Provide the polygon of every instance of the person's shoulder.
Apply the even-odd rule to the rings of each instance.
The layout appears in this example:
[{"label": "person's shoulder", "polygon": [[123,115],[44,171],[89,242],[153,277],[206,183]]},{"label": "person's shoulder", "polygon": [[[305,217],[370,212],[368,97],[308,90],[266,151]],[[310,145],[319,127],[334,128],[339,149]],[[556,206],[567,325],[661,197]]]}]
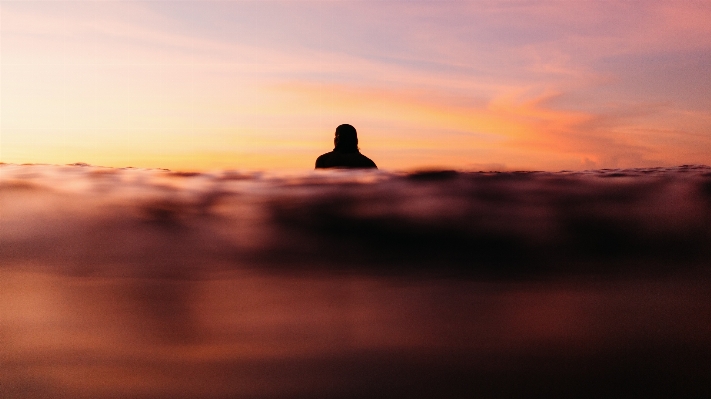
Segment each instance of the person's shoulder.
[{"label": "person's shoulder", "polygon": [[325,153],[316,158],[316,168],[319,168],[328,167],[331,165],[328,165],[328,161],[333,155],[333,151],[327,153]]},{"label": "person's shoulder", "polygon": [[361,156],[361,158],[364,164],[370,167],[372,167],[377,169],[377,165],[371,159],[366,156],[362,154],[360,154]]},{"label": "person's shoulder", "polygon": [[317,160],[326,160],[324,159],[332,158],[335,154],[336,153],[332,151],[323,154],[317,157]]}]

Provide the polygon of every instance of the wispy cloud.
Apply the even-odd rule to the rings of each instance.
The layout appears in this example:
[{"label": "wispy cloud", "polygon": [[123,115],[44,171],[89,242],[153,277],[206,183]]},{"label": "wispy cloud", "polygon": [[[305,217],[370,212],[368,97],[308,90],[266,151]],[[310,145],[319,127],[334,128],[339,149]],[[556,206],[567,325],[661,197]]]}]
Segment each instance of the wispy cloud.
[{"label": "wispy cloud", "polygon": [[[196,137],[170,147],[179,161],[188,163],[190,151],[213,154],[228,165],[230,150],[256,161],[270,151],[295,150],[281,166],[312,165],[311,157],[327,147],[334,126],[347,119],[374,136],[368,148],[385,157],[401,149],[404,155],[378,163],[392,168],[410,168],[422,164],[502,164],[521,168],[544,169],[711,162],[708,134],[711,129],[711,71],[707,66],[711,58],[711,6],[705,2],[659,2],[610,1],[338,2],[161,1],[133,2],[2,2],[2,116],[3,160],[42,161],[53,157],[31,148],[54,127],[63,133],[63,153],[78,153],[84,138],[118,133],[141,135],[141,159],[150,164],[150,151],[157,152],[166,130]],[[112,148],[102,148],[94,153],[109,154]]]}]

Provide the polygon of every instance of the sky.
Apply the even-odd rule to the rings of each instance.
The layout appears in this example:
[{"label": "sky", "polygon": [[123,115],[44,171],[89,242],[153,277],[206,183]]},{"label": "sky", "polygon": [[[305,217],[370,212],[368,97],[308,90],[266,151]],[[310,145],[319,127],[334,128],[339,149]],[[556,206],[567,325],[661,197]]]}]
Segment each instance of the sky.
[{"label": "sky", "polygon": [[80,1],[0,0],[0,162],[61,164],[81,162],[104,166],[164,168],[183,170],[238,169],[312,169],[317,156],[333,149],[333,133],[337,125],[350,122],[358,130],[361,151],[385,170],[448,168],[464,170],[565,170],[711,164],[711,16],[711,1],[620,1],[420,1]]}]

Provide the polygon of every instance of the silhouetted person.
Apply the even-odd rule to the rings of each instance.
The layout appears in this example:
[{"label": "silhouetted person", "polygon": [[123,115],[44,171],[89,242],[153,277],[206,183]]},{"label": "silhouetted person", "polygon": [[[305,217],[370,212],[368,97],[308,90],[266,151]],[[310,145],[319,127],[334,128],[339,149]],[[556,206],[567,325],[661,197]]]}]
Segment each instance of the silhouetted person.
[{"label": "silhouetted person", "polygon": [[359,152],[357,133],[355,128],[348,124],[342,124],[336,128],[334,142],[335,147],[333,151],[323,154],[317,158],[315,168],[377,168],[376,164],[370,159]]}]

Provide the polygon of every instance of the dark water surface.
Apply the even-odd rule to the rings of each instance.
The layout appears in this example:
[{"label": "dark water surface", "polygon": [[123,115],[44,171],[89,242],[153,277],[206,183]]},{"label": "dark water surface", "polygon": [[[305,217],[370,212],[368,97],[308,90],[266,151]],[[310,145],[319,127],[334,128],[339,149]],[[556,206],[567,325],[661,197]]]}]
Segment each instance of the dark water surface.
[{"label": "dark water surface", "polygon": [[84,166],[0,165],[0,398],[495,398],[504,397],[711,397],[711,168],[705,166],[576,172],[468,173],[441,171],[404,174],[377,172],[244,173],[240,172],[180,173],[161,170],[115,169]]}]

